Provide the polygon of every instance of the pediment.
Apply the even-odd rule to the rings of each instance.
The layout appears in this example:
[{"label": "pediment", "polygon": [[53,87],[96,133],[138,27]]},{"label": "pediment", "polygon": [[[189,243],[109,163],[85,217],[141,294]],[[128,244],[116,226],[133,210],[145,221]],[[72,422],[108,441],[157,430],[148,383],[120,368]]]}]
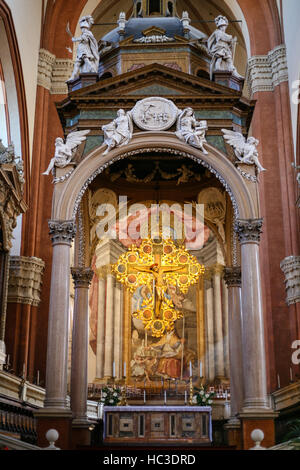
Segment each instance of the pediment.
[{"label": "pediment", "polygon": [[197,77],[159,64],[152,64],[133,71],[125,73],[119,76],[107,79],[73,92],[69,93],[69,99],[73,101],[85,99],[92,99],[97,100],[102,98],[113,97],[114,99],[119,96],[124,97],[149,96],[158,95],[173,97],[180,96],[184,97],[197,96],[232,98],[240,98],[241,93],[201,77]]}]

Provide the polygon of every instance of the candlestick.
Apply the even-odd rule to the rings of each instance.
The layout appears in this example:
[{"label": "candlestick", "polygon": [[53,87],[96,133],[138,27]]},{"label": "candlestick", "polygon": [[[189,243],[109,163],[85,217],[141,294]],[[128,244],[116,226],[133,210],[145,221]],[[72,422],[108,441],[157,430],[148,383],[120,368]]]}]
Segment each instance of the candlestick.
[{"label": "candlestick", "polygon": [[124,375],[123,373],[125,379],[126,377],[126,362],[124,362]]},{"label": "candlestick", "polygon": [[185,406],[187,403],[187,393],[186,389],[184,393],[185,401]]},{"label": "candlestick", "polygon": [[7,358],[6,364],[9,366],[10,364],[9,360],[10,362],[10,356],[8,353]]},{"label": "candlestick", "polygon": [[192,365],[191,360],[189,365],[190,371],[190,377],[192,377]]},{"label": "candlestick", "polygon": [[113,363],[113,377],[114,379],[116,375],[115,374],[115,360]]},{"label": "candlestick", "polygon": [[200,371],[199,369],[200,374],[200,378],[204,377],[203,376],[202,371],[203,373],[202,368],[202,361],[200,361]]},{"label": "candlestick", "polygon": [[146,392],[144,389],[144,403],[146,403]]},{"label": "candlestick", "polygon": [[120,402],[120,406],[127,406],[126,391],[126,387],[124,387],[126,386],[122,387],[122,393]]},{"label": "candlestick", "polygon": [[167,400],[166,389],[164,392],[164,404],[166,405]]},{"label": "candlestick", "polygon": [[189,405],[192,406],[193,404],[193,380],[191,375],[190,380],[190,392]]}]

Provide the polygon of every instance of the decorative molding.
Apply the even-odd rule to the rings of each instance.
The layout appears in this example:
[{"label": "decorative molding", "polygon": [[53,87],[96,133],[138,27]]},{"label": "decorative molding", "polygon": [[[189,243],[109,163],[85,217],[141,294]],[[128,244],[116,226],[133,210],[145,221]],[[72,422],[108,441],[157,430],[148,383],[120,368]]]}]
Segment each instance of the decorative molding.
[{"label": "decorative molding", "polygon": [[276,47],[266,55],[254,56],[250,58],[249,57],[246,75],[246,81],[250,97],[257,92],[266,91],[274,91],[274,88],[280,84],[280,83],[288,81],[288,67],[286,53],[286,45],[280,45]]},{"label": "decorative molding", "polygon": [[287,296],[286,301],[288,305],[291,305],[300,302],[300,256],[289,256],[284,259],[280,264],[280,266],[285,276],[285,285]]},{"label": "decorative molding", "polygon": [[40,297],[42,286],[42,278],[45,266],[44,260],[34,257],[11,256],[10,261],[7,303],[15,303],[28,304],[34,306],[38,306],[40,302]]},{"label": "decorative molding", "polygon": [[235,223],[234,229],[238,236],[240,244],[251,243],[260,243],[260,234],[262,233],[262,229],[263,219],[237,219]]},{"label": "decorative molding", "polygon": [[242,177],[253,183],[257,183],[258,182],[258,178],[256,176],[252,175],[251,174],[244,171],[238,166],[236,166],[237,171],[242,175]]},{"label": "decorative molding", "polygon": [[60,221],[50,220],[48,223],[50,231],[49,233],[53,246],[56,244],[64,244],[71,245],[76,233],[76,225],[73,220],[69,221]]},{"label": "decorative molding", "polygon": [[224,272],[224,279],[228,287],[241,287],[241,267],[239,266],[236,266],[232,267],[225,267]]},{"label": "decorative molding", "polygon": [[92,269],[88,268],[79,267],[77,268],[73,267],[75,268],[71,268],[71,272],[74,283],[75,290],[77,288],[89,288],[91,282],[94,274],[94,272]]},{"label": "decorative molding", "polygon": [[38,85],[43,87],[47,89],[52,94],[59,94],[68,95],[68,88],[66,82],[69,78],[73,70],[74,62],[72,59],[62,58],[58,58],[47,50],[45,49],[40,49],[39,53],[38,70]]}]

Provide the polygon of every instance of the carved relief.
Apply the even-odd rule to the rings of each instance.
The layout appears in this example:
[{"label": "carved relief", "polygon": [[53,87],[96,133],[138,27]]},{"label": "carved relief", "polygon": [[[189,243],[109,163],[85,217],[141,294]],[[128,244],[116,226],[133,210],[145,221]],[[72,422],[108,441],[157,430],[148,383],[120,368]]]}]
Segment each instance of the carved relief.
[{"label": "carved relief", "polygon": [[18,303],[27,304],[35,306],[38,306],[40,302],[40,297],[42,286],[42,280],[45,264],[43,260],[33,257],[12,256],[10,259],[10,266],[8,286],[8,296],[7,301],[11,303]]},{"label": "carved relief", "polygon": [[49,233],[51,240],[53,244],[71,244],[75,236],[76,232],[76,226],[74,221],[60,221],[50,220],[48,223],[50,231]]},{"label": "carved relief", "polygon": [[238,219],[235,224],[235,231],[239,238],[240,244],[247,243],[260,243],[260,235],[262,232],[263,219]]},{"label": "carved relief", "polygon": [[178,114],[178,109],[175,104],[171,101],[164,98],[158,97],[151,97],[137,102],[135,106],[132,111],[132,116],[135,123],[138,127],[144,130],[153,131],[162,131],[170,128],[175,122],[177,118]]}]

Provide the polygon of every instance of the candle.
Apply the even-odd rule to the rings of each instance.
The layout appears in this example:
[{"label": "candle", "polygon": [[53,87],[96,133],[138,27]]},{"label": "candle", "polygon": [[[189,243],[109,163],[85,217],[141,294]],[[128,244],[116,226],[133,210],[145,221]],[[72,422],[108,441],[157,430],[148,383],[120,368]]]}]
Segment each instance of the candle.
[{"label": "candle", "polygon": [[184,393],[185,399],[185,405],[187,401],[187,392],[186,389]]},{"label": "candle", "polygon": [[126,379],[126,362],[124,362],[124,376]]},{"label": "candle", "polygon": [[280,377],[278,373],[277,377],[278,383],[278,389],[280,389]]},{"label": "candle", "polygon": [[144,389],[144,403],[146,403],[146,392]]},{"label": "candle", "polygon": [[226,389],[225,395],[225,399],[227,402],[228,397],[228,393]]},{"label": "candle", "polygon": [[10,355],[8,353],[7,358],[7,365],[10,365],[10,361],[9,363],[10,359]]},{"label": "candle", "polygon": [[167,401],[166,390],[164,392],[164,403],[166,404]]},{"label": "candle", "polygon": [[191,360],[189,365],[190,371],[190,377],[192,377],[192,365]]},{"label": "candle", "polygon": [[115,376],[115,362],[113,362],[113,379]]},{"label": "candle", "polygon": [[37,385],[39,385],[39,382],[40,374],[38,369],[37,374]]},{"label": "candle", "polygon": [[293,382],[293,376],[292,369],[290,366],[290,381]]},{"label": "candle", "polygon": [[202,361],[200,361],[200,378],[202,378],[203,377],[202,372],[203,372],[202,369]]}]

